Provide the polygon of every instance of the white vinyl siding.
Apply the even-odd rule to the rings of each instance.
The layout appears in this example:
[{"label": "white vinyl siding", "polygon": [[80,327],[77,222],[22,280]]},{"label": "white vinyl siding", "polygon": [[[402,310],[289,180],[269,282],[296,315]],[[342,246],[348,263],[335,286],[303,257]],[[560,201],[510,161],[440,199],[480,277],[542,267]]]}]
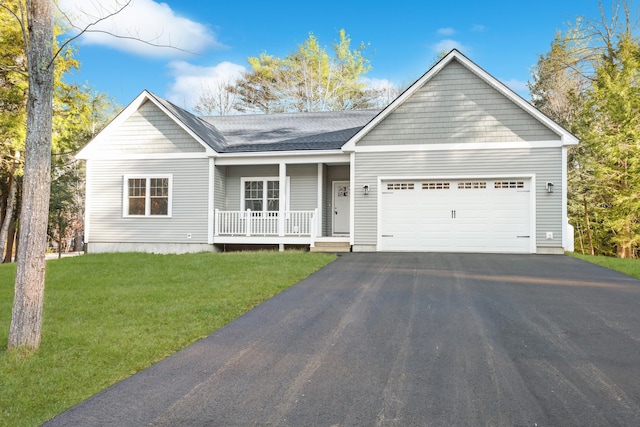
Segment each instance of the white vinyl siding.
[{"label": "white vinyl siding", "polygon": [[468,143],[534,141],[560,140],[560,136],[555,133],[457,61],[454,60],[444,68],[420,89],[373,129],[364,139],[358,142],[358,146],[410,144]]},{"label": "white vinyl siding", "polygon": [[[136,160],[106,161],[92,160],[91,165],[89,191],[90,205],[87,214],[91,225],[87,242],[122,243],[207,243],[208,193],[209,184],[208,173],[209,168],[208,159],[174,159],[170,160]],[[150,177],[171,175],[172,179],[171,204],[171,217],[123,217],[124,190],[123,179],[126,175],[146,176]]]},{"label": "white vinyl siding", "polygon": [[[378,205],[378,177],[448,177],[452,178],[531,175],[535,177],[535,195],[536,239],[538,247],[561,247],[562,219],[562,148],[523,148],[521,149],[439,151],[415,152],[356,153],[355,166],[355,188],[361,188],[365,185],[369,185],[370,190],[367,196],[358,191],[354,191],[355,203],[354,223],[355,231],[355,245],[372,246],[377,245]],[[546,181],[554,182],[554,193],[547,193],[544,186]],[[554,240],[546,240],[546,232],[553,232]]]}]

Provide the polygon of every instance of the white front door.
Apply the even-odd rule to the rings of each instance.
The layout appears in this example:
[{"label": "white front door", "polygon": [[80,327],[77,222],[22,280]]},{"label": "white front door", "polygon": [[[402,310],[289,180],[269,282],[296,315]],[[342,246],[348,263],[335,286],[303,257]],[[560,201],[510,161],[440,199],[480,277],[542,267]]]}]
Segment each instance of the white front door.
[{"label": "white front door", "polygon": [[348,235],[350,230],[350,183],[347,181],[334,181],[332,193],[333,193],[332,220],[332,229],[334,235]]}]

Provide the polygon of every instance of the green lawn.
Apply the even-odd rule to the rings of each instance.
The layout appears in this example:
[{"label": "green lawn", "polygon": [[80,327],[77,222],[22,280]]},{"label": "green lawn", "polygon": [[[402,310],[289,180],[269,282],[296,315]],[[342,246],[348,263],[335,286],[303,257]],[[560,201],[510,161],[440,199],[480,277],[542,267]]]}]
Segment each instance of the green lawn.
[{"label": "green lawn", "polygon": [[625,259],[602,256],[583,255],[578,253],[568,253],[566,254],[613,270],[614,270],[636,278],[640,279],[640,260],[636,259]]},{"label": "green lawn", "polygon": [[298,252],[254,252],[243,253],[168,255],[134,254],[99,254],[48,261],[42,341],[40,349],[30,358],[6,351],[11,313],[15,265],[0,265],[0,426],[32,426],[37,425],[112,384],[145,368],[215,330],[332,261],[333,255]]}]

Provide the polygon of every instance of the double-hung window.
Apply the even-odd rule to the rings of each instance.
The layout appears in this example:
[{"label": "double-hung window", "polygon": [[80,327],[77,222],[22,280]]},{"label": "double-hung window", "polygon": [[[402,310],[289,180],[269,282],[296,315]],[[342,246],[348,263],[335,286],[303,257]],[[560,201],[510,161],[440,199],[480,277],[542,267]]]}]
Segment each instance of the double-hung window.
[{"label": "double-hung window", "polygon": [[154,217],[152,216],[166,217],[171,216],[171,202],[172,176],[168,175],[160,175],[156,176],[124,176],[124,187],[123,216],[133,216]]},{"label": "double-hung window", "polygon": [[278,178],[248,178],[242,178],[242,188],[241,209],[262,212],[277,212],[280,208],[281,192],[280,183]]}]

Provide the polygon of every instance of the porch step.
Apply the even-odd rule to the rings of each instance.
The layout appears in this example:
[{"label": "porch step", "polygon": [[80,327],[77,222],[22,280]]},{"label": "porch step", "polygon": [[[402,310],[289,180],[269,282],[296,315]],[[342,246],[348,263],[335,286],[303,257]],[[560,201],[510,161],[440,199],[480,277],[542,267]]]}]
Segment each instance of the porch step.
[{"label": "porch step", "polygon": [[349,242],[333,242],[329,241],[325,242],[319,241],[321,242],[315,242],[315,246],[310,248],[310,252],[340,253],[349,252],[351,251],[351,246]]}]

